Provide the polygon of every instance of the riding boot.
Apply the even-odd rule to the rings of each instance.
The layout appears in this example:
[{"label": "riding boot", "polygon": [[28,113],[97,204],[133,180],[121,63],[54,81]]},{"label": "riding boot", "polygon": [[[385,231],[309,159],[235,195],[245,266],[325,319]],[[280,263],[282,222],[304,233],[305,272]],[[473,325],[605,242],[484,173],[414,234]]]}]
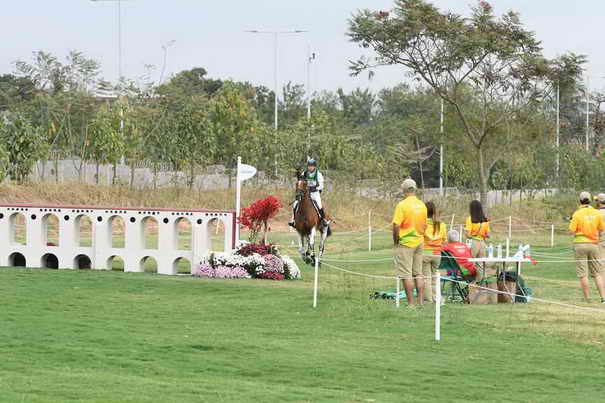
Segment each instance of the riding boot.
[{"label": "riding boot", "polygon": [[329,226],[331,223],[331,221],[326,219],[325,213],[323,208],[322,208],[320,209],[319,210],[320,216],[324,225],[327,226]]}]

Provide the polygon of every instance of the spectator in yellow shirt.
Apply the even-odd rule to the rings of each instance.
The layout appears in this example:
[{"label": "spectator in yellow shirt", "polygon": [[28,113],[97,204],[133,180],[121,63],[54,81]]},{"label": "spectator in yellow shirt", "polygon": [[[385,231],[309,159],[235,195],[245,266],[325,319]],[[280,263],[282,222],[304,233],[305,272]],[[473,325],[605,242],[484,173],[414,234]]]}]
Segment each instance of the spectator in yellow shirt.
[{"label": "spectator in yellow shirt", "polygon": [[423,276],[425,283],[425,300],[429,302],[434,302],[436,279],[435,275],[440,265],[441,259],[441,251],[447,237],[447,228],[445,223],[439,221],[436,206],[432,201],[426,202],[427,214],[427,227],[424,236]]},{"label": "spectator in yellow shirt", "polygon": [[580,206],[577,211],[573,214],[569,228],[574,237],[574,247],[576,262],[576,267],[577,275],[580,280],[581,287],[585,298],[589,299],[589,288],[588,273],[592,276],[601,298],[601,302],[605,304],[605,288],[602,276],[603,270],[602,254],[599,245],[603,231],[605,231],[605,221],[602,214],[590,205],[591,194],[583,191],[580,195]]},{"label": "spectator in yellow shirt", "polygon": [[413,292],[415,286],[417,293],[417,303],[422,305],[424,297],[424,282],[422,276],[422,255],[424,240],[424,235],[427,224],[427,209],[424,203],[416,197],[416,181],[407,178],[402,184],[404,199],[396,207],[393,218],[393,240],[395,248],[394,252],[396,275],[403,279],[406,296],[409,305],[414,305]]},{"label": "spectator in yellow shirt", "polygon": [[490,228],[490,224],[488,219],[485,215],[481,202],[477,200],[472,200],[469,207],[470,215],[466,221],[465,228],[466,236],[472,240],[471,251],[473,258],[485,257],[487,248],[485,241],[489,238]]}]

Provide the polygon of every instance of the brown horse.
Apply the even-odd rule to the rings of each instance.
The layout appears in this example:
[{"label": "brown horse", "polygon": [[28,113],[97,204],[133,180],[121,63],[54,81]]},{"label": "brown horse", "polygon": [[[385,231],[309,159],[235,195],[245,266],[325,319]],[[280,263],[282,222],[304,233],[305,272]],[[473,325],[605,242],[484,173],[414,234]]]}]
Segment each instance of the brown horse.
[{"label": "brown horse", "polygon": [[299,238],[299,251],[304,262],[308,264],[315,264],[315,237],[318,232],[321,234],[321,238],[319,256],[320,261],[324,253],[326,240],[331,234],[331,230],[329,226],[324,226],[317,210],[311,198],[307,183],[302,174],[299,171],[296,188],[296,198],[298,202],[294,216],[294,226],[297,231]]}]

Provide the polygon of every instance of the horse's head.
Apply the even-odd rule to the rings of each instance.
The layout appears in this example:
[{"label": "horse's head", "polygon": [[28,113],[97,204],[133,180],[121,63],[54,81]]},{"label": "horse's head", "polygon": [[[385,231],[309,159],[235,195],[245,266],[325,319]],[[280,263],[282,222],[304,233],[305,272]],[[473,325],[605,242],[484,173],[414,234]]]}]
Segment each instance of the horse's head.
[{"label": "horse's head", "polygon": [[307,187],[307,183],[304,177],[304,173],[302,170],[298,170],[297,172],[296,193],[296,197],[299,201],[303,199],[308,190]]}]

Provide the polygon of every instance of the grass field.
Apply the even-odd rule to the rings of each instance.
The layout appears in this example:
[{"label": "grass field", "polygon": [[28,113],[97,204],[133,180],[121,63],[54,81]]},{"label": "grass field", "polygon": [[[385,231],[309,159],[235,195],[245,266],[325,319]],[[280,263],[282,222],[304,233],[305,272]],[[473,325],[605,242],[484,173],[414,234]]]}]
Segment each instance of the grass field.
[{"label": "grass field", "polygon": [[[140,273],[46,270],[15,268],[0,269],[0,357],[0,402],[94,401],[347,402],[414,402],[427,401],[536,402],[605,401],[605,345],[604,314],[535,302],[529,304],[470,306],[449,303],[443,307],[442,342],[433,341],[433,306],[413,309],[367,298],[371,291],[395,288],[393,281],[353,276],[324,265],[321,272],[319,308],[312,309],[312,270],[304,266],[302,281],[210,280]],[[373,252],[367,252],[367,233],[335,233],[325,259],[335,266],[362,273],[392,274],[388,233],[375,233]],[[542,263],[524,270],[525,278],[537,297],[597,309],[602,305],[582,301],[572,263]],[[572,252],[562,237],[555,248],[536,246],[533,251],[544,261],[569,261]],[[292,256],[293,234],[276,233],[271,236]]]}]

